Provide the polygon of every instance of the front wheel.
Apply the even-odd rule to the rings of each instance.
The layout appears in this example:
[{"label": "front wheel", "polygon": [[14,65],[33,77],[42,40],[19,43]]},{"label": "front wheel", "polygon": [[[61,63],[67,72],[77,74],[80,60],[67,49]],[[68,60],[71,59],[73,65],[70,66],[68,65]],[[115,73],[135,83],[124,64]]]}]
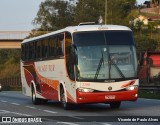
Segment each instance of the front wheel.
[{"label": "front wheel", "polygon": [[60,95],[61,99],[61,103],[62,107],[66,110],[69,110],[70,108],[70,104],[66,102],[64,89],[62,88],[61,87]]},{"label": "front wheel", "polygon": [[114,109],[118,109],[120,107],[121,103],[122,102],[112,102],[111,104],[110,102],[110,107]]}]

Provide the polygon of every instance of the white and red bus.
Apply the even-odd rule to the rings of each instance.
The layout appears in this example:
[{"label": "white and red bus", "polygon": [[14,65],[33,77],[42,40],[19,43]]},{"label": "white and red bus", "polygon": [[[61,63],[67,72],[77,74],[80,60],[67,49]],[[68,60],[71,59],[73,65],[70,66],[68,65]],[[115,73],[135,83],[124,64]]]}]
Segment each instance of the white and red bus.
[{"label": "white and red bus", "polygon": [[29,39],[24,40],[21,46],[22,50],[21,61],[21,70],[22,90],[25,95],[32,97],[33,104],[38,104],[44,101],[53,100],[60,101],[65,109],[69,109],[72,104],[97,103],[105,103],[109,104],[113,108],[119,108],[122,101],[136,101],[138,97],[138,89],[139,81],[137,75],[137,63],[136,52],[132,32],[130,29],[124,26],[110,25],[84,25],[78,26],[69,27],[44,35]]}]

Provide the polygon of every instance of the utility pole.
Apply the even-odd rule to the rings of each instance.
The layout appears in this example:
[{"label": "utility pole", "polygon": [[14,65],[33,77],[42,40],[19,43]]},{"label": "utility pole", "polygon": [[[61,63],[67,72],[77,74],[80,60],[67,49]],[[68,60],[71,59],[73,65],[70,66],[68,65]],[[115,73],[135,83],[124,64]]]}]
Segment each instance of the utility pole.
[{"label": "utility pole", "polygon": [[158,13],[160,16],[160,0],[159,0],[158,9]]},{"label": "utility pole", "polygon": [[105,0],[105,24],[107,24],[107,0]]}]

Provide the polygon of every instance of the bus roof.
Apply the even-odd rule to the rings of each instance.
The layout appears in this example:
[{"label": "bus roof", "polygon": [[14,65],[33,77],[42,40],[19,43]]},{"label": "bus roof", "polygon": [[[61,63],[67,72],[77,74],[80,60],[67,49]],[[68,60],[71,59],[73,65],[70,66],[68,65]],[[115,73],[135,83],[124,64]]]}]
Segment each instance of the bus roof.
[{"label": "bus roof", "polygon": [[67,31],[71,33],[77,32],[88,31],[95,31],[110,30],[126,30],[131,31],[131,29],[125,26],[115,25],[83,25],[79,26],[70,26],[60,30],[54,31],[50,33],[49,33],[39,36],[28,39],[23,40],[22,43],[25,43],[31,41],[36,41],[36,40],[44,38],[52,35],[61,33]]}]

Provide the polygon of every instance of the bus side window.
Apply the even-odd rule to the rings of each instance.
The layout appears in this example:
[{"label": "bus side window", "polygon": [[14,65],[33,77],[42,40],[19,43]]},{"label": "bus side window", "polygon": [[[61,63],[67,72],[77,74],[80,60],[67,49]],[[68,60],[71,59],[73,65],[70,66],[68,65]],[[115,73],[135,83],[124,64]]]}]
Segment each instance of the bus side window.
[{"label": "bus side window", "polygon": [[26,51],[26,44],[24,44],[24,60],[26,61],[27,60],[26,57],[27,53],[26,55],[27,52]]},{"label": "bus side window", "polygon": [[21,51],[21,58],[24,62],[25,60],[25,45],[21,45],[22,50]]},{"label": "bus side window", "polygon": [[64,34],[59,34],[58,37],[57,46],[57,50],[58,56],[63,56],[64,54]]},{"label": "bus side window", "polygon": [[32,60],[33,58],[34,48],[33,43],[29,43],[29,60]]},{"label": "bus side window", "polygon": [[33,42],[33,48],[32,59],[34,59],[35,61],[36,53],[36,42]]},{"label": "bus side window", "polygon": [[36,58],[39,59],[41,58],[41,41],[37,41],[36,52]]},{"label": "bus side window", "polygon": [[42,42],[42,58],[47,58],[48,56],[48,39],[44,39]]},{"label": "bus side window", "polygon": [[34,42],[35,55],[34,56],[35,60],[37,60],[37,41]]},{"label": "bus side window", "polygon": [[56,37],[54,36],[50,38],[49,43],[49,56],[52,57],[56,57],[57,53],[56,52]]},{"label": "bus side window", "polygon": [[25,60],[28,61],[29,57],[29,47],[28,43],[26,43],[25,48]]}]

